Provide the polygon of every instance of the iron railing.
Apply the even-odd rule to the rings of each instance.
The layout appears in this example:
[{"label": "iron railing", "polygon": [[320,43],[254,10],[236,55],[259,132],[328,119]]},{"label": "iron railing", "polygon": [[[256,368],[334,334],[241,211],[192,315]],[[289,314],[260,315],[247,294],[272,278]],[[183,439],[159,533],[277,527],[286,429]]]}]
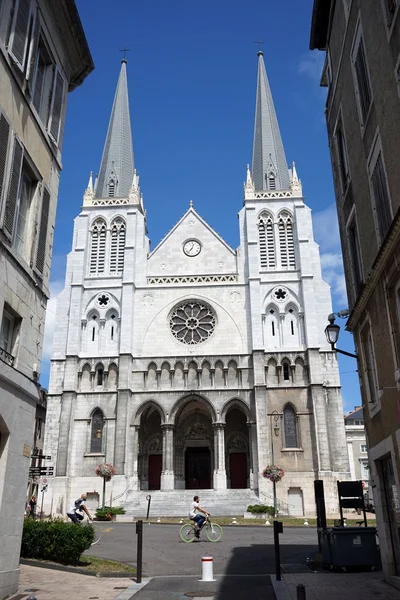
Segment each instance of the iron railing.
[{"label": "iron railing", "polygon": [[0,359],[4,362],[11,366],[13,366],[14,362],[14,357],[4,349],[0,347]]}]

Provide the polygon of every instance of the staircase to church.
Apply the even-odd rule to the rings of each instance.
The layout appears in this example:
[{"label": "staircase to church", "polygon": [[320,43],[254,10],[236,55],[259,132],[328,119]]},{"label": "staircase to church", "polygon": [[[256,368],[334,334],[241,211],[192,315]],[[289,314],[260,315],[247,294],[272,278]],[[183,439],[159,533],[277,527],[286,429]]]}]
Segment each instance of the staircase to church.
[{"label": "staircase to church", "polygon": [[195,494],[200,495],[200,506],[206,509],[214,516],[242,516],[249,504],[256,504],[260,502],[254,491],[249,489],[231,489],[220,491],[212,489],[206,490],[178,490],[162,491],[158,490],[152,491],[128,492],[126,503],[121,503],[124,507],[127,515],[135,518],[146,517],[148,503],[145,497],[150,494],[151,496],[150,518],[173,516],[176,517],[188,517],[189,507]]}]

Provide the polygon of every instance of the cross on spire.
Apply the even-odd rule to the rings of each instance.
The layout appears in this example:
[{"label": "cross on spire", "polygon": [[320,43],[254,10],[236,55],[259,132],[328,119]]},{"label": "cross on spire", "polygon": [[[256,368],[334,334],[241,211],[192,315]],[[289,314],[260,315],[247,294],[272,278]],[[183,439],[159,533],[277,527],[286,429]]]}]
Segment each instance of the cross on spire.
[{"label": "cross on spire", "polygon": [[258,44],[258,55],[262,54],[263,56],[262,47],[261,49],[262,44],[266,43],[265,42],[259,39],[253,43]]},{"label": "cross on spire", "polygon": [[126,60],[126,52],[130,51],[130,49],[126,47],[126,45],[124,45],[124,46],[121,50],[120,48],[120,52],[123,52],[124,53],[123,60]]}]

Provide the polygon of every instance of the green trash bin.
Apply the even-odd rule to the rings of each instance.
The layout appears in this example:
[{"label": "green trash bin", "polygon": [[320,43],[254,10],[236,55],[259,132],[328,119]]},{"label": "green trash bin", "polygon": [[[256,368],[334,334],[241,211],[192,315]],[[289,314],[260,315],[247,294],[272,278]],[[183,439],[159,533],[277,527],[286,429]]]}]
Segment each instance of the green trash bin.
[{"label": "green trash bin", "polygon": [[380,565],[379,550],[376,541],[376,527],[334,527],[325,529],[321,534],[321,550],[323,563],[331,567],[363,567],[376,568]]}]

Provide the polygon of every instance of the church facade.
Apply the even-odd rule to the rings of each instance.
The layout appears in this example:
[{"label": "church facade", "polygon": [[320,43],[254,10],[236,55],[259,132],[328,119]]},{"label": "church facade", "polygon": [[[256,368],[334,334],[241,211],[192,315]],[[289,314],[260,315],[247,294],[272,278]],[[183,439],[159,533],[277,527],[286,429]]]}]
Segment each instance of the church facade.
[{"label": "church facade", "polygon": [[315,514],[313,479],[324,479],[328,512],[337,509],[336,480],[347,478],[349,470],[337,358],[323,338],[327,315],[332,312],[329,286],[322,280],[319,250],[313,238],[311,212],[304,202],[301,184],[294,165],[288,168],[263,58],[259,51],[252,171],[247,169],[243,206],[239,213],[240,245],[234,250],[203,220],[191,202],[185,215],[152,251],[146,233],[146,215],[133,158],[125,59],[122,63],[98,178],[94,185],[91,176],[80,213],[75,221],[72,250],[68,257],[65,287],[59,297],[50,376],[45,451],[52,456],[56,474],[45,497],[45,511],[61,515],[72,498],[88,491],[92,509],[101,499],[102,480],[94,474],[97,466],[105,461],[114,464],[117,474],[107,486],[107,502],[124,506],[131,514],[143,515],[146,494],[151,493],[159,514],[186,514],[187,500],[196,490],[213,514],[238,514],[249,503],[273,504],[271,483],[261,473],[272,462],[285,470],[285,475],[275,488],[280,512],[296,515]]}]

